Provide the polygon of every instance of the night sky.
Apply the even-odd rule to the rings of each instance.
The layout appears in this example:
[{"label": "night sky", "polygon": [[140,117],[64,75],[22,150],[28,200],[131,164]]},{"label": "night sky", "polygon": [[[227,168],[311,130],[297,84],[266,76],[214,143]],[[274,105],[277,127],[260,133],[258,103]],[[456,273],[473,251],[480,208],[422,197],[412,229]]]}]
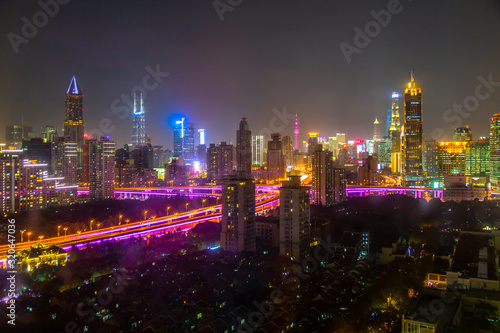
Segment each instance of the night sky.
[{"label": "night sky", "polygon": [[[431,139],[433,129],[442,128],[450,140],[455,121],[444,121],[443,116],[446,110],[474,95],[479,75],[500,83],[500,5],[498,1],[469,1],[401,0],[399,13],[391,15],[391,22],[372,38],[369,44],[347,62],[339,46],[343,42],[354,45],[355,27],[365,30],[365,25],[374,19],[370,12],[387,9],[389,1],[346,1],[244,0],[231,11],[225,11],[222,22],[211,1],[180,0],[176,1],[95,1],[73,0],[59,7],[59,11],[15,52],[8,37],[9,32],[22,36],[23,16],[33,23],[33,15],[42,10],[37,1],[0,0],[0,88],[1,112],[0,141],[5,140],[5,124],[21,124],[21,113],[25,124],[33,126],[36,135],[40,135],[40,127],[48,124],[57,126],[62,133],[65,92],[74,74],[84,94],[84,117],[86,133],[99,128],[100,120],[108,118],[115,128],[109,135],[121,145],[131,142],[132,118],[121,119],[111,108],[113,101],[142,83],[148,67],[170,73],[157,87],[149,91],[145,100],[147,130],[154,144],[172,148],[173,133],[169,122],[181,113],[198,128],[206,128],[207,142],[234,141],[239,119],[245,114],[255,135],[271,127],[274,109],[300,115],[301,142],[309,131],[318,131],[322,137],[345,131],[349,139],[367,139],[373,136],[373,121],[377,116],[385,132],[385,116],[392,91],[404,92],[412,67],[423,95],[424,138]],[[500,112],[500,86],[471,113],[453,114],[464,126],[470,121],[474,137],[488,136],[490,115]],[[293,122],[286,117],[282,135],[293,134]],[[283,122],[277,120],[274,125],[281,129]]]}]

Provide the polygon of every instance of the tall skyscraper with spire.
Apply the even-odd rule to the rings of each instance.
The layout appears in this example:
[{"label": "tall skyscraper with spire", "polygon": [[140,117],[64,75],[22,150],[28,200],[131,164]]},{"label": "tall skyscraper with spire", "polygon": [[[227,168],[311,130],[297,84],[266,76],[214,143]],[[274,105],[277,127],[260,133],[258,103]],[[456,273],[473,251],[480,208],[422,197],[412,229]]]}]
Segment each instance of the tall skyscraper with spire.
[{"label": "tall skyscraper with spire", "polygon": [[374,131],[373,140],[376,141],[381,139],[380,134],[380,124],[377,118],[376,118],[374,122]]},{"label": "tall skyscraper with spire", "polygon": [[83,162],[84,125],[83,118],[83,94],[77,83],[75,76],[73,76],[67,91],[65,99],[65,111],[64,132],[64,136],[68,136],[72,139],[70,141],[76,142],[77,146],[77,162],[78,172],[81,173]]},{"label": "tall skyscraper with spire", "polygon": [[145,146],[147,142],[147,136],[145,128],[145,114],[142,93],[141,93],[138,101],[137,94],[134,95],[134,107],[133,111],[134,121],[132,139],[132,143],[134,148],[140,146]]},{"label": "tall skyscraper with spire", "polygon": [[295,127],[294,131],[295,137],[294,147],[294,151],[298,151],[298,143],[299,127],[298,128],[299,121],[298,116],[296,113],[295,122]]},{"label": "tall skyscraper with spire", "polygon": [[422,97],[421,88],[419,87],[414,79],[414,71],[412,70],[411,75],[411,79],[405,91],[404,98],[404,152],[404,181],[409,186],[419,185],[423,179],[422,155],[423,153],[422,104]]},{"label": "tall skyscraper with spire", "polygon": [[389,109],[391,112],[390,124],[389,129],[389,136],[391,140],[392,144],[391,153],[391,169],[393,173],[399,174],[402,172],[401,149],[401,125],[399,107],[399,93],[393,92],[392,94],[391,109]]},{"label": "tall skyscraper with spire", "polygon": [[239,126],[236,137],[237,145],[236,149],[237,153],[237,171],[243,172],[244,178],[248,179],[252,178],[251,172],[252,158],[252,133],[249,129],[248,124],[245,117],[240,120]]},{"label": "tall skyscraper with spire", "polygon": [[396,129],[400,130],[401,126],[399,108],[399,95],[397,92],[393,92],[391,98],[392,96],[391,105],[391,116],[390,120],[389,131]]}]

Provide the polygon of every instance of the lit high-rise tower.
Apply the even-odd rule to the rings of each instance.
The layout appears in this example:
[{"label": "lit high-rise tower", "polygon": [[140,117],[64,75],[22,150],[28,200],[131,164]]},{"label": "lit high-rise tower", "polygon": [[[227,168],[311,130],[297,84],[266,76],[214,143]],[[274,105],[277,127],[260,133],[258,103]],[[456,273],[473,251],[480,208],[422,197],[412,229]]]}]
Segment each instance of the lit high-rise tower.
[{"label": "lit high-rise tower", "polygon": [[376,118],[374,122],[374,133],[373,140],[375,141],[380,139],[380,124],[377,118]]},{"label": "lit high-rise tower", "polygon": [[174,134],[174,145],[173,156],[176,157],[181,157],[183,153],[183,144],[184,136],[185,122],[185,118],[183,117],[179,120],[175,121]]},{"label": "lit high-rise tower", "polygon": [[393,173],[398,174],[402,173],[401,148],[401,126],[399,110],[399,95],[397,92],[393,92],[392,95],[391,110],[390,108],[391,114],[389,132],[389,136],[392,143],[391,154],[391,169]]},{"label": "lit high-rise tower", "polygon": [[83,94],[77,83],[75,76],[73,76],[67,91],[65,99],[65,111],[64,132],[64,136],[69,136],[71,141],[76,142],[77,146],[77,165],[79,170],[81,170],[83,162],[82,156],[83,156],[84,129],[83,116]]},{"label": "lit high-rise tower", "polygon": [[142,94],[141,92],[139,102],[137,99],[137,95],[134,95],[134,107],[133,111],[134,121],[133,129],[132,142],[133,147],[145,146],[147,142],[147,136],[145,128],[145,114]]},{"label": "lit high-rise tower", "polygon": [[423,178],[422,157],[423,140],[422,117],[422,97],[421,88],[419,87],[414,79],[414,72],[412,69],[411,76],[411,81],[405,91],[404,98],[404,142],[403,146],[404,166],[404,180],[407,185],[419,185]]},{"label": "lit high-rise tower", "polygon": [[98,139],[92,139],[88,141],[89,169],[89,194],[91,199],[96,200],[101,200],[111,198],[114,196],[114,161],[116,145],[114,141],[110,140],[108,136]]},{"label": "lit high-rise tower", "polygon": [[297,115],[296,113],[295,122],[295,127],[294,131],[295,137],[294,147],[294,151],[298,151],[298,139],[299,129],[298,124],[299,120]]},{"label": "lit high-rise tower", "polygon": [[290,175],[287,181],[283,181],[283,185],[280,189],[280,195],[281,201],[279,209],[280,225],[279,231],[280,235],[280,255],[289,257],[293,260],[300,262],[306,257],[310,248],[310,188],[301,185],[301,177],[299,171],[293,170]]},{"label": "lit high-rise tower", "polygon": [[199,145],[205,145],[205,129],[198,129]]},{"label": "lit high-rise tower", "polygon": [[251,172],[252,158],[252,133],[249,129],[248,124],[245,117],[240,120],[239,126],[236,137],[237,145],[236,149],[237,155],[237,171],[244,172],[244,177],[248,179],[252,178]]},{"label": "lit high-rise tower", "polygon": [[400,120],[399,107],[399,95],[397,92],[393,92],[392,95],[392,100],[391,104],[392,108],[390,109],[391,111],[391,115],[390,122],[389,131],[396,129],[400,130],[401,124]]},{"label": "lit high-rise tower", "polygon": [[490,128],[490,162],[489,166],[491,186],[493,190],[498,191],[500,188],[500,113],[498,113],[493,115],[491,119]]},{"label": "lit high-rise tower", "polygon": [[194,162],[195,149],[193,148],[195,147],[194,142],[194,134],[195,132],[193,123],[187,123],[184,129],[183,142],[183,151],[182,155],[183,159],[183,163],[186,165],[192,165]]},{"label": "lit high-rise tower", "polygon": [[232,252],[256,252],[255,209],[255,180],[244,177],[246,172],[242,171],[233,176],[225,176],[222,187],[222,217],[221,222],[220,245],[224,250]]}]

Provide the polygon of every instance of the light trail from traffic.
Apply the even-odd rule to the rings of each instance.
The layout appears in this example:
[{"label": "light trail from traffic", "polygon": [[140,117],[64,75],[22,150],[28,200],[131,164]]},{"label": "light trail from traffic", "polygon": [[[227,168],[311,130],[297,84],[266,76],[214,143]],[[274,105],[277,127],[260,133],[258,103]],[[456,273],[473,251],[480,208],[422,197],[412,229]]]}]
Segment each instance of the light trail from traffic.
[{"label": "light trail from traffic", "polygon": [[[199,208],[182,213],[178,213],[163,217],[140,221],[118,226],[114,226],[107,228],[96,230],[83,232],[66,236],[53,237],[42,240],[42,244],[46,246],[57,246],[66,250],[74,246],[81,247],[86,245],[98,243],[111,240],[121,240],[134,237],[149,237],[153,235],[159,235],[172,232],[183,232],[192,228],[201,222],[208,221],[219,221],[222,217],[221,209],[223,205],[216,205],[202,208]],[[276,207],[279,203],[279,191],[274,186],[270,186],[263,189],[260,188],[256,189],[256,214],[265,214],[268,210]],[[27,242],[18,242],[16,245],[16,253],[28,249],[39,242],[38,240]],[[0,245],[0,265],[5,268],[8,245]]]}]

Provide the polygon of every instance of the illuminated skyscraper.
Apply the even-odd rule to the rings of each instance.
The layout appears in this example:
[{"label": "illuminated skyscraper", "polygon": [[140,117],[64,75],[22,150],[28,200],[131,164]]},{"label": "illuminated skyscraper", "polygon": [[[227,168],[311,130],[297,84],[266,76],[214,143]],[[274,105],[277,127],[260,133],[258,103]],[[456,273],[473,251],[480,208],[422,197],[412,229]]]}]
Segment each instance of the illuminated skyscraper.
[{"label": "illuminated skyscraper", "polygon": [[399,95],[397,92],[393,92],[391,98],[392,96],[391,107],[391,118],[389,130],[389,136],[392,142],[391,161],[391,169],[392,173],[398,174],[402,172],[401,146],[401,126],[399,108]]},{"label": "illuminated skyscraper", "polygon": [[198,129],[198,136],[199,138],[198,145],[205,145],[205,129]]},{"label": "illuminated skyscraper", "polygon": [[391,105],[391,110],[390,108],[391,113],[389,129],[390,132],[391,128],[398,129],[402,128],[401,127],[400,117],[399,108],[399,95],[397,92],[393,92],[391,98],[392,98]]},{"label": "illuminated skyscraper", "polygon": [[460,126],[456,128],[454,132],[453,141],[472,141],[472,135],[470,127],[467,125],[465,126]]},{"label": "illuminated skyscraper", "polygon": [[183,140],[184,136],[185,118],[183,117],[179,120],[175,121],[174,132],[174,143],[173,156],[176,157],[181,157],[183,153]]},{"label": "illuminated skyscraper", "polygon": [[16,200],[16,195],[18,182],[23,151],[21,150],[2,150],[1,145],[0,148],[0,206],[4,215],[11,213],[15,213],[17,209]]},{"label": "illuminated skyscraper", "polygon": [[255,252],[256,248],[255,238],[256,234],[255,227],[255,184],[253,179],[245,177],[245,171],[240,171],[234,176],[229,176],[225,177],[222,188],[222,209],[221,236],[220,245],[224,250],[232,252]]},{"label": "illuminated skyscraper", "polygon": [[206,156],[207,174],[207,179],[210,181],[220,181],[226,176],[233,175],[233,145],[229,144],[226,144],[226,142],[222,142],[218,145],[210,144],[207,150]]},{"label": "illuminated skyscraper", "polygon": [[133,111],[134,121],[132,139],[132,147],[134,148],[140,146],[145,146],[147,142],[147,136],[145,128],[145,114],[142,93],[141,93],[138,101],[137,96],[138,95],[134,95],[134,109]]},{"label": "illuminated skyscraper", "polygon": [[435,178],[439,176],[438,157],[438,148],[436,140],[426,140],[424,144],[423,167],[423,168],[426,173],[427,177],[431,178]]},{"label": "illuminated skyscraper", "polygon": [[183,144],[183,153],[182,155],[184,164],[187,165],[193,165],[194,161],[194,151],[195,153],[194,144],[194,134],[195,132],[193,123],[187,123],[184,129]]},{"label": "illuminated skyscraper", "polygon": [[347,197],[346,187],[347,183],[347,177],[346,170],[343,168],[334,168],[333,171],[333,202],[337,203],[340,202],[345,201]]},{"label": "illuminated skyscraper", "polygon": [[374,122],[374,131],[373,140],[376,141],[380,139],[380,122],[379,124],[377,117]]},{"label": "illuminated skyscraper", "polygon": [[[183,117],[179,120],[175,121],[174,132],[174,146],[173,157],[182,157],[183,163],[185,165],[193,165],[195,156],[195,152],[194,135],[195,132],[193,123],[186,123],[186,118]],[[204,136],[204,130],[203,132],[203,138]]]},{"label": "illuminated skyscraper", "polygon": [[338,146],[340,147],[346,144],[347,143],[346,138],[346,134],[344,133],[338,133],[336,134],[337,142]]},{"label": "illuminated skyscraper", "polygon": [[307,154],[310,155],[315,152],[319,142],[318,141],[318,133],[316,132],[310,132],[309,135],[309,139],[307,143]]},{"label": "illuminated skyscraper", "polygon": [[490,175],[490,179],[492,190],[496,191],[500,190],[500,113],[498,113],[493,115],[491,119],[490,128],[490,165],[489,169]]},{"label": "illuminated skyscraper", "polygon": [[237,166],[236,170],[239,171],[244,172],[244,177],[248,179],[252,178],[251,170],[252,160],[252,132],[249,128],[247,123],[246,118],[241,118],[239,125],[239,129],[237,130],[236,139],[237,143],[236,148]]},{"label": "illuminated skyscraper", "polygon": [[49,125],[48,125],[41,128],[41,137],[44,141],[45,142],[51,143],[56,137],[58,137],[57,127]]},{"label": "illuminated skyscraper", "polygon": [[422,116],[422,97],[421,88],[419,87],[414,79],[414,72],[412,69],[411,76],[411,81],[405,91],[404,98],[404,148],[403,152],[404,158],[404,177],[405,183],[409,186],[419,185],[423,179],[422,159],[423,141]]},{"label": "illuminated skyscraper", "polygon": [[271,136],[272,141],[268,141],[267,158],[267,168],[269,176],[269,179],[274,180],[281,178],[285,176],[285,163],[283,154],[281,137],[279,133],[272,133]]},{"label": "illuminated skyscraper", "polygon": [[75,76],[73,76],[67,91],[65,99],[65,113],[64,132],[64,136],[69,136],[71,141],[76,142],[77,146],[77,165],[79,170],[81,170],[83,162],[84,125],[83,118],[83,94],[77,83]]},{"label": "illuminated skyscraper", "polygon": [[383,137],[378,143],[378,163],[380,164],[380,168],[382,169],[389,168],[391,167],[392,147],[392,140],[388,137]]},{"label": "illuminated skyscraper", "polygon": [[298,116],[296,113],[295,122],[295,127],[294,131],[295,137],[294,147],[294,151],[299,151],[298,144],[299,126],[298,128],[299,121]]},{"label": "illuminated skyscraper", "polygon": [[438,160],[437,158],[438,165],[439,175],[442,181],[444,178],[444,176],[448,176],[459,175],[465,176],[466,172],[466,148],[469,144],[466,142],[453,141],[449,142],[437,142]]},{"label": "illuminated skyscraper", "polygon": [[325,206],[330,206],[333,202],[333,156],[332,152],[325,150],[324,152],[320,143],[316,148],[316,152],[312,152],[312,203]]},{"label": "illuminated skyscraper", "polygon": [[301,185],[301,177],[298,171],[293,170],[287,181],[283,181],[283,185],[280,189],[280,225],[279,229],[280,235],[280,255],[289,257],[293,260],[300,262],[304,259],[307,254],[310,247],[310,201],[309,188]]},{"label": "illuminated skyscraper", "polygon": [[115,142],[106,137],[101,137],[100,140],[94,139],[88,140],[89,172],[89,193],[92,200],[101,200],[114,197],[114,170],[115,146]]},{"label": "illuminated skyscraper", "polygon": [[262,135],[258,135],[256,136],[252,136],[252,164],[255,165],[263,166],[264,162],[264,136]]},{"label": "illuminated skyscraper", "polygon": [[470,142],[466,149],[466,175],[474,177],[487,177],[490,171],[489,167],[490,157],[490,140],[486,138],[482,138],[478,141]]},{"label": "illuminated skyscraper", "polygon": [[386,132],[385,136],[389,136],[389,130],[391,126],[391,121],[392,109],[388,109],[387,111],[386,120]]},{"label": "illuminated skyscraper", "polygon": [[293,165],[293,148],[290,136],[286,135],[282,137],[282,151],[284,158],[284,165],[285,167]]}]

